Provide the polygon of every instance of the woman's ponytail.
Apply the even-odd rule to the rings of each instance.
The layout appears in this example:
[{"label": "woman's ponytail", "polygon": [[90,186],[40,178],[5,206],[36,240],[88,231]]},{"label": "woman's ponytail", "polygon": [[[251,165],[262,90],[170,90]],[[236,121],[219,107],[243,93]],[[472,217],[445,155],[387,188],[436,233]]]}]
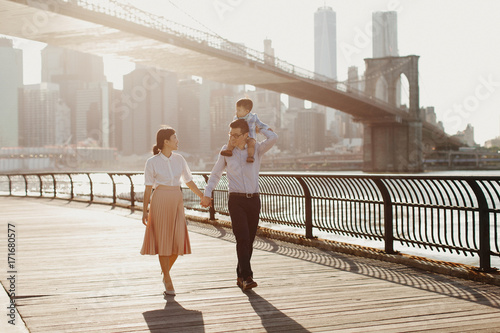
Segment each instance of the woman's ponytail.
[{"label": "woman's ponytail", "polygon": [[175,134],[175,130],[170,127],[166,127],[168,128],[162,128],[158,130],[156,137],[156,145],[153,146],[153,154],[155,155],[159,153],[163,148],[164,142],[165,140],[169,140],[172,135]]}]

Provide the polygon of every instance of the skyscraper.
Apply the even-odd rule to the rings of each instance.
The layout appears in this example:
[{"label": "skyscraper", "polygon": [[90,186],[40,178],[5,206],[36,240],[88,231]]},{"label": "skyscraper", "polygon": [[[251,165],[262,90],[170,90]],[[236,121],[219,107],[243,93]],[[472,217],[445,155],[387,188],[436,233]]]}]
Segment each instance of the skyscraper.
[{"label": "skyscraper", "polygon": [[19,90],[23,85],[23,55],[21,50],[13,48],[13,41],[5,38],[0,38],[0,115],[1,119],[0,124],[0,147],[15,147],[19,145],[18,139],[19,135],[18,129],[19,125],[18,120],[18,96]]},{"label": "skyscraper", "polygon": [[[60,97],[69,107],[71,111],[71,141],[75,144],[92,136],[87,131],[87,113],[90,109],[86,106],[82,110],[82,103],[85,104],[88,96],[95,95],[92,99],[96,100],[100,98],[95,94],[101,94],[96,92],[96,86],[106,86],[106,78],[104,74],[104,66],[103,59],[97,56],[76,51],[48,45],[41,51],[42,63],[42,82],[56,83],[59,84]],[[102,112],[106,113],[108,111],[99,109],[91,112]],[[100,103],[96,104],[99,108],[105,104]],[[106,143],[108,139],[104,139],[102,142]],[[90,92],[83,92],[89,88]],[[105,99],[105,94],[101,97]]]},{"label": "skyscraper", "polygon": [[28,147],[40,147],[64,144],[70,136],[69,128],[69,109],[59,97],[59,85],[52,83],[39,83],[41,84],[26,85],[22,90],[22,97],[20,98],[19,117],[20,123],[19,132],[19,140],[21,146]]},{"label": "skyscraper", "polygon": [[376,12],[372,13],[373,58],[378,58],[394,56],[398,56],[397,26],[397,12],[393,11],[387,12]]},{"label": "skyscraper", "polygon": [[162,125],[167,125],[172,127],[179,131],[178,124],[178,97],[177,74],[152,68],[138,68],[124,76],[124,86],[122,96],[122,100],[116,106],[117,121],[122,121],[122,153],[126,155],[136,154],[140,155],[149,153],[156,139],[156,133]]},{"label": "skyscraper", "polygon": [[[395,57],[398,56],[397,24],[397,12],[393,11],[386,12],[376,12],[372,13],[372,34],[373,58]],[[384,101],[388,101],[388,83],[382,78],[377,82],[376,97]],[[400,107],[401,101],[401,82],[398,82],[396,86],[396,105]]]},{"label": "skyscraper", "polygon": [[317,73],[333,79],[337,79],[337,62],[336,39],[336,13],[329,7],[324,6],[317,10],[314,15],[314,39],[315,73]]}]

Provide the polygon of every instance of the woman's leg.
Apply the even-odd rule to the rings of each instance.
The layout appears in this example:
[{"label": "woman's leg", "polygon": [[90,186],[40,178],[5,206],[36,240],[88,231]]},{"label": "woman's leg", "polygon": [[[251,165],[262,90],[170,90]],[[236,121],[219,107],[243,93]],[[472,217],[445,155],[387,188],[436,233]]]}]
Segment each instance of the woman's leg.
[{"label": "woman's leg", "polygon": [[169,273],[172,267],[178,256],[178,255],[174,254],[176,255],[166,256],[159,256],[160,265],[163,273],[163,277],[166,289],[166,290],[171,291],[175,290],[174,289],[172,281]]}]

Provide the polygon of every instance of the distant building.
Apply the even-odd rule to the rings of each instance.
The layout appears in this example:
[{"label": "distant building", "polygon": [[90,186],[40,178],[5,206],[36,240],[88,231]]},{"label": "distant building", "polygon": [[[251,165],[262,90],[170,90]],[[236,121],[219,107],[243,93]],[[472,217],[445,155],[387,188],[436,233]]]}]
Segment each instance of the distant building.
[{"label": "distant building", "polygon": [[330,7],[325,6],[320,8],[315,12],[314,17],[314,72],[335,80],[337,79],[337,52],[336,48],[337,44],[336,37],[336,13]]},{"label": "distant building", "polygon": [[397,12],[393,11],[386,12],[376,12],[372,13],[372,38],[373,58],[380,58],[398,56],[397,17]]},{"label": "distant building", "polygon": [[193,79],[179,80],[179,100],[178,108],[179,122],[178,129],[180,140],[179,150],[194,154],[198,153],[209,152],[211,148],[210,117],[210,96],[211,82],[206,82],[200,83]]},{"label": "distant building", "polygon": [[474,129],[472,125],[470,124],[469,123],[464,131],[456,132],[458,133],[453,136],[459,138],[463,143],[470,147],[474,147],[476,144],[474,140]]},{"label": "distant building", "polygon": [[493,139],[489,140],[486,141],[484,145],[486,148],[499,147],[500,149],[500,136]]},{"label": "distant building", "polygon": [[39,83],[41,84],[27,85],[21,89],[22,93],[19,110],[20,110],[19,145],[25,147],[38,147],[62,145],[69,140],[70,136],[69,126],[70,120],[70,110],[60,98],[59,87],[57,84],[49,83]]},{"label": "distant building", "polygon": [[[98,86],[107,87],[106,79],[104,72],[104,64],[102,58],[97,56],[76,51],[48,45],[41,51],[42,65],[42,82],[46,82],[59,84],[60,97],[69,107],[71,111],[71,143],[75,144],[95,135],[96,133],[91,134],[87,132],[86,123],[87,115],[84,113],[89,111],[86,100],[90,99],[93,100],[99,99],[97,90],[99,90]],[[108,110],[93,110],[90,112],[107,114]],[[100,107],[108,103],[98,103]],[[108,136],[104,132],[98,136]],[[103,139],[105,145],[108,139]]]},{"label": "distant building", "polygon": [[211,135],[211,150],[220,150],[223,144],[225,144],[228,140],[229,124],[232,120],[235,114],[235,105],[237,98],[237,86],[218,83],[213,83],[210,94],[210,122],[209,120]]},{"label": "distant building", "polygon": [[295,147],[295,152],[299,153],[311,153],[323,151],[325,148],[325,114],[314,109],[308,109],[299,111],[298,111],[296,120],[295,121],[295,131],[294,135]]},{"label": "distant building", "polygon": [[0,147],[15,147],[19,145],[19,123],[18,119],[19,99],[19,90],[23,85],[23,54],[22,50],[14,49],[12,40],[4,38],[0,38],[0,126]]},{"label": "distant building", "polygon": [[124,76],[124,85],[122,93],[121,100],[115,103],[115,117],[117,122],[121,121],[122,129],[121,146],[121,150],[124,155],[131,155],[131,154],[142,155],[151,152],[152,148],[156,141],[156,133],[162,125],[166,125],[176,128],[183,136],[188,134],[178,129],[179,121],[178,107],[179,103],[178,96],[177,75],[174,73],[147,68],[138,68]]},{"label": "distant building", "polygon": [[[372,42],[373,58],[397,57],[399,55],[398,50],[397,16],[397,12],[393,11],[389,11],[387,12],[376,12],[372,13]],[[377,83],[376,93],[376,97],[384,101],[388,101],[388,84],[382,76]],[[398,82],[396,86],[396,105],[401,106],[401,82]]]},{"label": "distant building", "polygon": [[423,108],[422,106],[421,110],[423,118],[429,123],[434,124],[432,125],[437,125],[437,120],[435,111],[434,107],[427,107]]}]

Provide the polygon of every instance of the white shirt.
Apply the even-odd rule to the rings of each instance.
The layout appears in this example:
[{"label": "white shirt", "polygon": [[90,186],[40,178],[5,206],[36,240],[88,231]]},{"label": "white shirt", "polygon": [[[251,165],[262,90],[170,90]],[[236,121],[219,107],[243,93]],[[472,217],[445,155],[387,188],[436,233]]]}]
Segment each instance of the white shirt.
[{"label": "white shirt", "polygon": [[[204,193],[205,196],[211,197],[213,191],[217,185],[225,169],[228,182],[228,188],[229,192],[244,193],[255,193],[259,192],[259,186],[258,181],[261,161],[264,154],[276,143],[278,138],[277,134],[272,131],[264,128],[260,133],[266,136],[266,140],[262,142],[257,142],[255,146],[254,163],[249,163],[245,161],[248,156],[247,147],[240,149],[236,146],[233,150],[233,155],[229,158],[218,154],[218,159],[211,172],[209,180]],[[222,149],[226,149],[226,144]]]},{"label": "white shirt", "polygon": [[153,156],[147,160],[145,168],[145,186],[152,186],[155,188],[160,185],[175,186],[181,186],[181,181],[187,183],[193,180],[191,172],[184,158],[179,154],[172,152],[171,156],[167,157],[160,152],[157,155]]}]

